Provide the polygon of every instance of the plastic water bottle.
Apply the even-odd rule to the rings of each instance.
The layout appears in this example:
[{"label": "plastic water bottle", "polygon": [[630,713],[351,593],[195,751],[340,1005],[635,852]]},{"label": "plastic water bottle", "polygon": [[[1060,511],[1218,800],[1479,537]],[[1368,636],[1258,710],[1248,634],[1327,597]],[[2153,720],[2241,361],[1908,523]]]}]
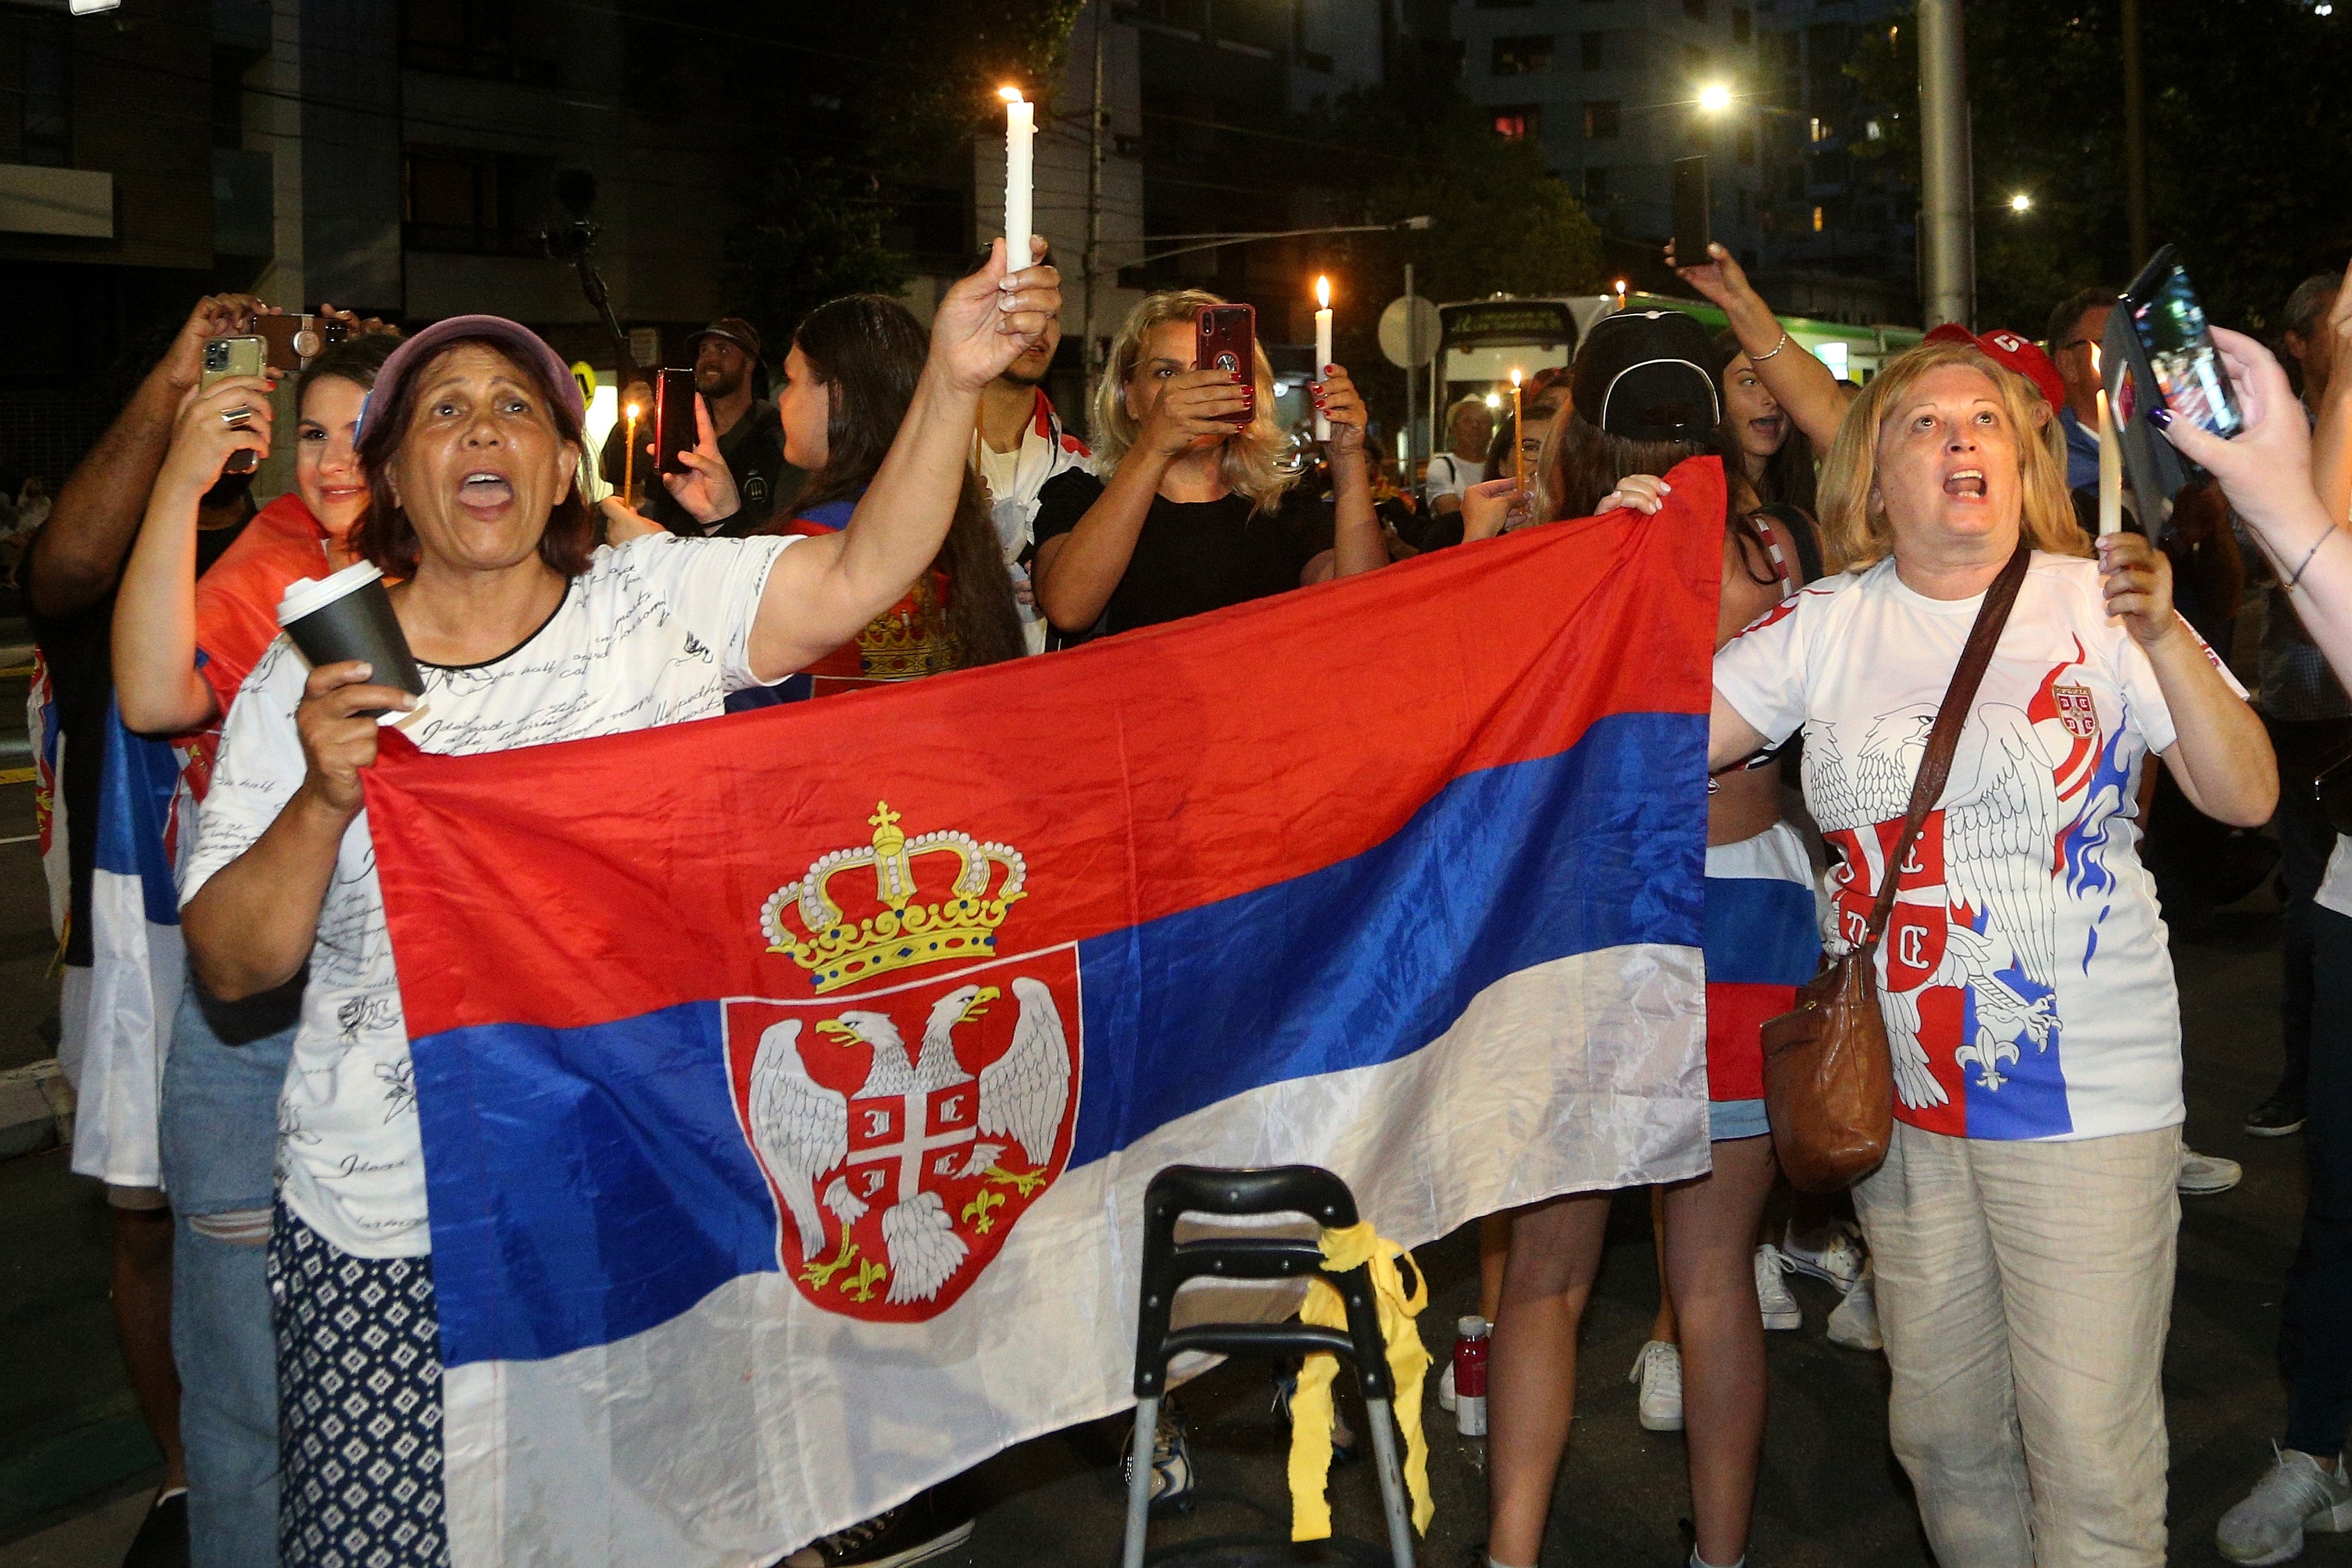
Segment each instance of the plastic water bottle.
[{"label": "plastic water bottle", "polygon": [[1486,1413],[1487,1363],[1490,1325],[1483,1317],[1473,1315],[1459,1318],[1453,1356],[1458,1430],[1464,1436],[1484,1436],[1487,1432]]}]

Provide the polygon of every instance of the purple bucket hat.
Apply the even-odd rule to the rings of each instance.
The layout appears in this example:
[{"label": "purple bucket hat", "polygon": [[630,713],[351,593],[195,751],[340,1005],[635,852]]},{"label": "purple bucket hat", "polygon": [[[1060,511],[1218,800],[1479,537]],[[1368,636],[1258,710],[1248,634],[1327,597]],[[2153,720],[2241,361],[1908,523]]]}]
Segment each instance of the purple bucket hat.
[{"label": "purple bucket hat", "polygon": [[357,437],[364,437],[367,408],[381,400],[389,407],[404,378],[429,363],[446,345],[459,340],[488,341],[506,351],[517,361],[537,366],[570,412],[575,427],[584,424],[585,412],[579,385],[565,363],[536,332],[511,320],[485,314],[452,317],[434,323],[403,341],[385,361],[363,405]]}]

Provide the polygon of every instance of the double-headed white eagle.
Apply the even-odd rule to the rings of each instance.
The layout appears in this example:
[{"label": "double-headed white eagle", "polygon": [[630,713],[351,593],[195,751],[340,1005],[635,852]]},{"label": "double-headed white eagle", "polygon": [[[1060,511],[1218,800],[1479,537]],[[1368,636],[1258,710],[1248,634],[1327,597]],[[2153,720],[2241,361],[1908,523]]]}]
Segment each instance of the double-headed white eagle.
[{"label": "double-headed white eagle", "polygon": [[[951,1030],[982,1015],[1001,994],[992,986],[966,985],[943,995],[930,1009],[918,1053],[911,1061],[901,1034],[886,1013],[851,1009],[814,1026],[817,1032],[844,1043],[863,1042],[874,1051],[868,1077],[855,1096],[846,1096],[811,1079],[798,1049],[801,1022],[790,1017],[763,1031],[752,1065],[749,1098],[751,1141],[783,1197],[805,1258],[818,1258],[827,1245],[815,1183],[847,1161],[851,1100],[909,1096],[919,1109],[933,1091],[973,1081],[956,1058]],[[1066,1035],[1050,988],[1039,979],[1020,975],[1010,983],[1021,1008],[1011,1047],[977,1075],[977,1129],[957,1178],[978,1175],[994,1164],[1006,1144],[983,1141],[989,1134],[1018,1143],[1034,1169],[1051,1161],[1070,1094],[1070,1061]],[[890,1275],[886,1299],[900,1304],[931,1299],[954,1273],[969,1251],[936,1191],[917,1189],[903,1176],[872,1195],[886,1206],[880,1223]],[[822,1201],[846,1230],[872,1206],[838,1173],[824,1186]]]},{"label": "double-headed white eagle", "polygon": [[[1934,971],[1909,991],[1882,990],[1898,1095],[1911,1109],[1947,1102],[1919,1037],[1918,993],[1930,986],[1974,987],[1977,1034],[1954,1052],[1958,1064],[1978,1066],[1985,1088],[1999,1088],[2000,1062],[2016,1060],[2021,1033],[2045,1048],[2054,1018],[2057,932],[2055,875],[2060,808],[2053,762],[2026,711],[2012,705],[1989,703],[1975,710],[1961,734],[1942,798],[1946,939]],[[1903,817],[1937,711],[1916,704],[1874,719],[1851,763],[1840,752],[1832,725],[1805,756],[1808,794],[1823,829],[1864,831]],[[2010,967],[2045,994],[2032,1002],[1998,974]],[[1990,918],[1982,934],[1962,924],[1948,910],[1960,907]]]}]

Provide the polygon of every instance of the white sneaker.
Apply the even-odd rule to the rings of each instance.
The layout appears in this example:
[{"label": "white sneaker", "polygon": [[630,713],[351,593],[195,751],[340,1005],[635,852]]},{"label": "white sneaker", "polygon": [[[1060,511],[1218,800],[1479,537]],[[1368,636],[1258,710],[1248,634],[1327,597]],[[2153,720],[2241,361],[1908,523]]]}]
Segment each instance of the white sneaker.
[{"label": "white sneaker", "polygon": [[1638,1385],[1638,1413],[1640,1426],[1648,1431],[1667,1432],[1683,1430],[1682,1369],[1678,1346],[1665,1342],[1651,1341],[1644,1344],[1627,1380]]},{"label": "white sneaker", "polygon": [[1790,1261],[1772,1244],[1765,1243],[1758,1247],[1754,1259],[1755,1284],[1764,1329],[1770,1331],[1796,1330],[1802,1328],[1802,1310],[1782,1278]]},{"label": "white sneaker", "polygon": [[2241,1181],[2242,1171],[2240,1163],[2222,1157],[2199,1153],[2183,1145],[2177,1190],[2184,1195],[2212,1195],[2231,1190]]},{"label": "white sneaker", "polygon": [[1829,1283],[1842,1292],[1850,1289],[1861,1275],[1867,1258],[1867,1249],[1855,1227],[1849,1222],[1838,1221],[1831,1227],[1828,1240],[1819,1250],[1809,1249],[1796,1241],[1792,1228],[1785,1231],[1780,1248],[1790,1268]]},{"label": "white sneaker", "polygon": [[2217,1527],[2216,1544],[2221,1555],[2235,1563],[2258,1565],[2284,1563],[2303,1553],[2305,1533],[2333,1533],[2352,1530],[2352,1477],[2347,1477],[2340,1455],[2337,1473],[2330,1476],[2311,1455],[2274,1446],[2276,1462],[2248,1496],[2225,1512]]},{"label": "white sneaker", "polygon": [[1450,1357],[1438,1378],[1436,1397],[1441,1408],[1447,1412],[1454,1412],[1459,1408],[1455,1385],[1454,1366]]},{"label": "white sneaker", "polygon": [[1874,1271],[1866,1260],[1862,1273],[1829,1317],[1826,1332],[1831,1342],[1860,1351],[1875,1352],[1884,1349],[1874,1302]]}]

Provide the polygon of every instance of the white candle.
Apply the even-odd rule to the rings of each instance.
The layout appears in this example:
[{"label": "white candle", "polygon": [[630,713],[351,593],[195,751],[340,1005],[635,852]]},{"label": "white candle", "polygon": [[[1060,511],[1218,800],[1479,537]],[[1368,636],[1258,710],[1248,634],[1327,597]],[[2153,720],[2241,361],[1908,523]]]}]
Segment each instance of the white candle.
[{"label": "white candle", "polygon": [[1032,264],[1030,241],[1033,230],[1033,170],[1034,105],[1025,100],[1017,88],[1006,87],[999,89],[1007,105],[1005,205],[1004,233],[1007,244],[1007,270],[1019,270]]},{"label": "white candle", "polygon": [[[2119,444],[2103,377],[2096,394],[2097,434],[2099,442],[2098,532],[2103,536],[2121,531],[2121,458]],[[2094,346],[2094,374],[2100,374],[2098,349]]]},{"label": "white candle", "polygon": [[[1313,378],[1318,384],[1324,383],[1333,354],[1333,312],[1330,307],[1330,290],[1328,277],[1318,276],[1315,286],[1318,308],[1315,315],[1316,364]],[[1318,441],[1328,441],[1330,434],[1329,421],[1318,409],[1314,420],[1314,436]]]}]

